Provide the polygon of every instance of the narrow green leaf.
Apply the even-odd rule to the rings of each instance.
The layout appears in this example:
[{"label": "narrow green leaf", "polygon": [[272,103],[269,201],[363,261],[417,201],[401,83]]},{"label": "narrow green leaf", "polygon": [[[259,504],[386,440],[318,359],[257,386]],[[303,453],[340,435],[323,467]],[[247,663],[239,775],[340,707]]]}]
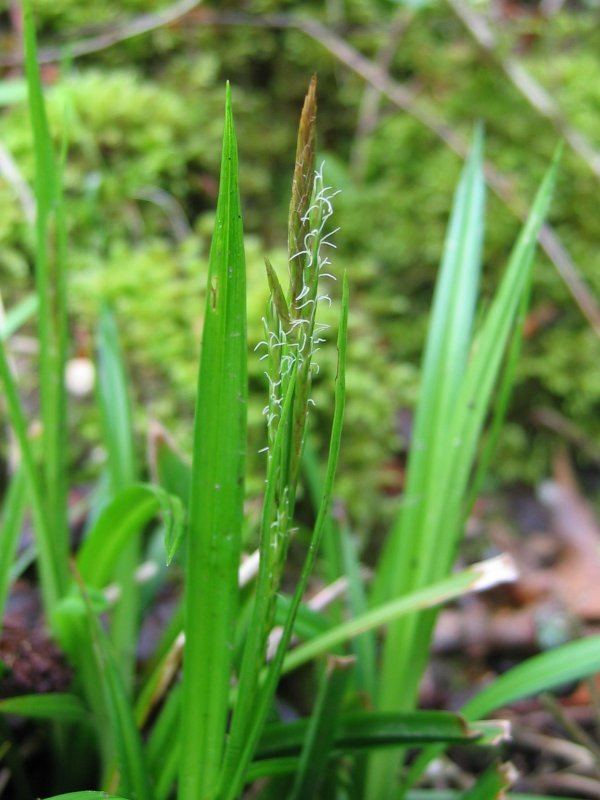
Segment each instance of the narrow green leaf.
[{"label": "narrow green leaf", "polygon": [[27,424],[15,381],[9,362],[4,341],[0,337],[0,382],[3,388],[9,419],[19,447],[22,461],[22,468],[27,478],[37,543],[41,590],[45,609],[52,609],[63,593],[63,575],[64,567],[53,545],[51,529],[44,504],[42,486],[27,431]]},{"label": "narrow green leaf", "polygon": [[43,444],[44,501],[52,530],[51,547],[55,555],[55,568],[59,571],[60,589],[65,592],[68,581],[68,553],[69,549],[67,511],[66,455],[67,451],[66,424],[67,415],[64,375],[67,341],[66,294],[66,230],[62,197],[61,177],[48,125],[37,58],[37,48],[31,1],[24,2],[23,20],[25,72],[28,89],[28,104],[33,135],[35,167],[36,227],[36,290],[39,304],[40,382],[40,397]]},{"label": "narrow green leaf", "polygon": [[52,796],[45,800],[126,800],[126,798],[116,796],[102,791],[79,791],[70,793]]},{"label": "narrow green leaf", "polygon": [[0,326],[0,338],[7,340],[18,330],[35,315],[39,307],[39,303],[37,295],[33,294],[29,294],[13,306],[5,315]]},{"label": "narrow green leaf", "polygon": [[[375,597],[381,601],[416,586],[416,577],[422,569],[421,559],[432,557],[431,544],[433,532],[428,516],[439,481],[438,457],[442,454],[445,439],[444,430],[465,372],[477,294],[481,264],[485,193],[482,163],[482,134],[478,131],[455,194],[439,275],[435,289],[432,313],[423,360],[421,391],[416,411],[412,446],[410,450],[405,498],[398,520],[389,538],[381,561],[375,589]],[[420,546],[423,536],[429,547]]]},{"label": "narrow green leaf", "polygon": [[446,508],[437,508],[438,517],[446,523],[449,518],[455,535],[442,540],[441,549],[433,563],[430,578],[449,570],[454,557],[457,541],[457,526],[462,517],[465,488],[468,482],[479,439],[485,420],[504,354],[523,296],[528,290],[538,234],[549,209],[557,173],[559,151],[538,190],[529,215],[511,254],[505,275],[473,344],[472,355],[458,401],[455,422],[450,434],[459,438],[461,454],[455,460],[456,471],[452,479],[452,485],[456,484],[454,491],[448,491]]},{"label": "narrow green leaf", "polygon": [[519,664],[497,678],[465,705],[462,712],[469,719],[484,717],[495,711],[520,699],[555,689],[563,685],[590,675],[600,671],[600,636],[593,636],[562,645],[550,651],[534,656]]},{"label": "narrow green leaf", "polygon": [[[180,743],[178,735],[181,706],[181,684],[179,683],[173,686],[159,712],[149,734],[146,751],[149,766],[153,774],[161,774],[165,772],[164,754],[167,750],[173,747],[179,751]],[[170,772],[172,779],[169,785],[173,784],[177,776],[177,766],[173,771],[170,764],[166,771]]]},{"label": "narrow green leaf", "polygon": [[1,543],[0,550],[0,631],[4,617],[4,610],[10,587],[13,562],[18,545],[23,523],[27,501],[26,482],[26,475],[24,470],[21,466],[12,477],[5,496],[0,525],[0,539]]},{"label": "narrow green leaf", "polygon": [[376,607],[355,618],[339,624],[320,635],[300,645],[286,655],[282,672],[287,673],[317,657],[331,651],[344,642],[417,611],[439,606],[443,603],[490,585],[487,578],[496,571],[498,582],[511,578],[510,574],[502,575],[502,563],[495,558],[474,565],[445,579]]},{"label": "narrow green leaf", "polygon": [[[497,381],[504,353],[524,294],[528,294],[538,233],[548,212],[558,168],[558,152],[537,193],[528,218],[513,249],[505,275],[473,345],[473,352],[457,404],[456,413],[449,427],[448,449],[453,441],[461,443],[456,458],[449,463],[445,479],[444,503],[437,506],[437,524],[442,530],[446,525],[453,535],[440,538],[434,559],[430,566],[429,580],[435,580],[449,571],[455,558],[463,521],[470,475],[493,391]],[[436,614],[428,614],[422,618],[416,634],[415,648],[421,660],[421,672],[424,667]]]},{"label": "narrow green leaf", "polygon": [[176,449],[167,431],[155,422],[151,429],[149,439],[150,462],[155,480],[170,493],[180,498],[186,508],[190,498],[192,474],[191,465]]},{"label": "narrow green leaf", "polygon": [[[340,530],[332,516],[328,523],[323,538],[322,548],[326,580],[331,584],[344,574],[344,568],[339,540],[340,536]],[[315,513],[317,513],[322,491],[322,471],[312,439],[309,435],[306,440],[302,454],[302,469],[308,495]]]},{"label": "narrow green leaf", "polygon": [[485,442],[472,479],[468,497],[464,510],[465,517],[469,515],[474,504],[479,494],[491,464],[497,448],[508,409],[514,383],[523,340],[523,334],[531,292],[531,282],[522,295],[518,316],[498,385],[491,421],[486,436]]},{"label": "narrow green leaf", "polygon": [[112,494],[136,481],[136,467],[131,403],[128,388],[128,382],[115,318],[110,308],[104,305],[101,311],[100,321],[98,329],[98,391],[103,430],[103,442],[107,452],[107,463]]},{"label": "narrow green leaf", "polygon": [[[475,743],[481,733],[476,725],[469,726],[462,717],[446,711],[417,711],[399,714],[392,712],[357,712],[340,714],[338,726],[334,738],[334,749],[343,752],[376,748],[402,744],[412,745],[440,741],[457,744]],[[300,719],[285,723],[272,723],[266,726],[257,749],[257,758],[269,758],[298,755],[311,720]]]},{"label": "narrow green leaf", "polygon": [[249,784],[260,778],[282,776],[295,774],[298,768],[299,757],[281,757],[283,758],[263,759],[252,762],[247,771],[247,780]]},{"label": "narrow green leaf", "polygon": [[178,800],[195,800],[214,797],[219,777],[227,719],[235,618],[238,604],[238,568],[241,556],[246,438],[247,365],[245,271],[242,222],[238,184],[237,148],[231,106],[230,89],[227,85],[221,176],[215,228],[210,254],[208,283],[196,404],[189,528],[187,547],[185,595],[185,622],[186,642],[183,667],[182,738],[186,745],[182,753]]},{"label": "narrow green leaf", "polygon": [[514,779],[515,770],[509,765],[501,765],[497,764],[490,767],[479,777],[474,786],[460,795],[460,800],[503,800],[506,795],[506,790],[511,786]]},{"label": "narrow green leaf", "polygon": [[301,798],[316,797],[322,783],[323,775],[333,747],[338,726],[340,709],[344,696],[350,669],[354,667],[354,657],[330,657],[321,677],[320,685],[312,715],[308,722],[300,756],[298,767],[290,795],[290,800],[301,800]]},{"label": "narrow green leaf", "polygon": [[[552,690],[572,681],[579,680],[600,671],[600,636],[594,636],[565,644],[550,651],[533,656],[497,678],[481,691],[464,706],[461,713],[468,719],[476,719],[484,717],[503,707],[523,698]],[[412,764],[407,777],[406,785],[411,786],[420,778],[428,764],[442,752],[440,748],[426,748]]]},{"label": "narrow green leaf", "polygon": [[0,700],[0,714],[8,714],[21,716],[29,718],[46,719],[58,721],[77,722],[85,721],[89,715],[87,710],[81,701],[76,695],[63,693],[50,693],[48,694],[39,694],[23,695]]},{"label": "narrow green leaf", "polygon": [[[407,796],[406,800],[460,800],[461,796],[460,792],[449,790],[415,790],[410,792]],[[506,795],[506,800],[574,800],[574,798],[561,797],[553,795],[552,797],[538,795],[515,793],[510,793]]]},{"label": "narrow green leaf", "polygon": [[115,577],[115,571],[122,553],[132,539],[160,512],[163,517],[166,533],[165,547],[168,561],[172,558],[181,539],[183,528],[183,510],[181,501],[160,487],[149,484],[134,484],[120,492],[104,507],[80,548],[77,559],[77,567],[86,583],[91,587],[102,588]]},{"label": "narrow green leaf", "polygon": [[[313,610],[307,605],[303,603],[298,608],[294,630],[294,634],[303,640],[311,639],[327,631],[333,626],[327,617],[323,613]],[[291,606],[292,600],[290,596],[280,594],[277,598],[274,620],[275,625],[284,625]]]},{"label": "narrow green leaf", "polygon": [[[417,475],[418,494],[408,492],[400,524],[407,537],[403,546],[400,539],[392,569],[384,560],[382,578],[385,584],[386,574],[399,574],[396,590],[400,593],[412,584],[423,585],[438,580],[450,571],[461,535],[469,482],[481,434],[504,354],[522,298],[528,287],[538,234],[548,210],[556,175],[557,163],[556,158],[539,188],[530,213],[514,247],[500,286],[473,344],[469,362],[456,384],[456,391],[438,428],[439,442],[431,450],[426,468],[431,477]],[[414,706],[420,681],[426,662],[436,614],[433,610],[406,619],[391,628],[385,644],[378,706],[382,709],[406,709]],[[397,764],[392,754],[384,765],[382,757],[371,764],[369,791],[382,798],[389,795],[392,773],[397,773]],[[420,449],[424,440],[416,436],[411,450]],[[414,508],[422,509],[421,517]]]},{"label": "narrow green leaf", "polygon": [[[474,141],[471,154],[464,167],[455,195],[439,277],[436,283],[432,313],[423,362],[423,375],[408,465],[406,489],[401,512],[383,552],[373,594],[380,601],[426,585],[431,561],[437,558],[439,532],[436,511],[443,500],[440,492],[448,459],[448,425],[465,373],[481,265],[485,191],[482,162],[482,137],[480,131]],[[378,704],[382,710],[412,708],[420,674],[411,645],[418,619],[409,617],[400,620],[390,628],[384,647]],[[387,772],[381,764],[375,768],[380,783],[389,782]],[[453,532],[446,529],[441,534],[449,537]]]},{"label": "narrow green leaf", "polygon": [[[367,613],[368,606],[361,571],[361,566],[356,551],[356,546],[347,528],[342,527],[339,532],[339,539],[344,571],[348,581],[348,604],[349,616],[355,619]],[[356,668],[358,687],[372,702],[375,696],[377,676],[376,656],[377,650],[374,632],[366,631],[352,640],[352,651],[358,660]]]},{"label": "narrow green leaf", "polygon": [[86,592],[82,585],[81,590],[85,604],[90,638],[93,643],[94,654],[97,668],[102,684],[119,766],[120,778],[120,787],[125,795],[130,796],[132,800],[152,800],[153,794],[151,788],[141,739],[136,726],[123,678],[111,648],[111,644],[99,621]]},{"label": "narrow green leaf", "polygon": [[[101,313],[98,335],[98,393],[103,431],[103,442],[107,452],[107,465],[110,492],[113,496],[136,481],[136,471],[132,414],[127,379],[114,316],[108,307],[104,306]],[[135,644],[137,637],[137,622],[139,607],[139,588],[135,579],[135,572],[140,559],[140,546],[141,530],[137,530],[122,549],[115,572],[115,579],[120,588],[120,597],[112,617],[111,634],[117,656],[122,666],[124,679],[129,692],[132,686],[135,661]]]}]

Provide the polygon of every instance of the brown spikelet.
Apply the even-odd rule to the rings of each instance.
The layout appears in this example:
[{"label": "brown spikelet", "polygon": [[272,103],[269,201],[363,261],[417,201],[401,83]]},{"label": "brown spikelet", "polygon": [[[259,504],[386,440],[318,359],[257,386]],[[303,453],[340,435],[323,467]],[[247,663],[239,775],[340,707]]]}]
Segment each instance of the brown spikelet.
[{"label": "brown spikelet", "polygon": [[316,98],[317,78],[313,75],[305,98],[299,125],[295,166],[293,178],[288,227],[288,256],[290,260],[290,288],[292,309],[303,286],[303,258],[291,258],[304,249],[304,238],[309,230],[309,223],[303,220],[310,204],[314,178],[317,103]]}]

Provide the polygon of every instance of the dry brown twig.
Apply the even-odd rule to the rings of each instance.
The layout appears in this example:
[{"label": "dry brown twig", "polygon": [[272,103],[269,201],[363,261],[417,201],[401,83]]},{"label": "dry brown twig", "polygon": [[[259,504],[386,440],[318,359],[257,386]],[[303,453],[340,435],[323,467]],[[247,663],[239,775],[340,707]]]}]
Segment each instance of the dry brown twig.
[{"label": "dry brown twig", "polygon": [[555,128],[587,165],[592,173],[600,179],[600,153],[581,132],[573,127],[563,115],[557,102],[549,93],[527,70],[519,60],[511,56],[502,56],[498,51],[497,37],[491,25],[483,14],[460,0],[447,0],[449,5],[462,22],[477,43],[501,68],[510,81],[537,113],[551,121]]},{"label": "dry brown twig", "polygon": [[[355,180],[360,181],[364,178],[368,162],[369,144],[369,137],[377,127],[382,97],[381,90],[367,82],[360,104],[358,120],[350,156],[350,168]],[[392,19],[387,37],[379,50],[376,60],[377,65],[385,72],[389,72],[400,42],[413,17],[411,11],[401,6]]]},{"label": "dry brown twig", "polygon": [[[152,31],[177,21],[187,14],[200,4],[201,0],[180,0],[156,12],[142,14],[122,23],[108,26],[104,31],[96,35],[79,39],[59,47],[47,48],[40,50],[38,59],[41,64],[59,62],[67,55],[71,58],[76,58],[101,51],[126,40]],[[23,63],[23,53],[19,51],[0,57],[0,66],[12,67]]]}]

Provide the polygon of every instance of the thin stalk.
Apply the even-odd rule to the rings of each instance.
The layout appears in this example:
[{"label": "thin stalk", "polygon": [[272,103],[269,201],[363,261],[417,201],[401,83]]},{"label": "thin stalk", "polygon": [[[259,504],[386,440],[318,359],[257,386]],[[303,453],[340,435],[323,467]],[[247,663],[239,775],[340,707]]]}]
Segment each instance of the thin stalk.
[{"label": "thin stalk", "polygon": [[25,68],[29,99],[29,108],[34,141],[36,213],[36,246],[35,263],[36,289],[39,303],[38,332],[40,347],[40,397],[44,459],[43,466],[44,503],[52,536],[49,545],[54,554],[61,593],[66,588],[68,576],[69,535],[67,513],[66,455],[67,451],[66,409],[66,395],[64,377],[67,343],[66,283],[66,232],[60,170],[55,154],[47,119],[37,58],[37,44],[30,0],[24,4],[24,34]]},{"label": "thin stalk", "polygon": [[349,293],[347,276],[344,275],[342,299],[342,308],[337,342],[338,356],[338,365],[335,388],[334,414],[329,445],[328,458],[321,501],[308,550],[298,582],[295,589],[276,653],[269,667],[256,704],[251,725],[248,730],[243,750],[236,765],[235,773],[221,787],[223,800],[234,800],[242,790],[248,769],[268,715],[281,673],[285,656],[291,640],[297,613],[309,580],[329,517],[335,476],[339,457],[345,402],[345,382],[348,304]]},{"label": "thin stalk", "polygon": [[8,360],[4,341],[0,340],[0,383],[2,384],[9,417],[21,454],[22,466],[28,482],[30,499],[37,543],[41,590],[44,608],[52,610],[62,594],[66,583],[61,563],[57,558],[53,544],[52,531],[46,511],[42,486],[30,441],[27,434],[27,425],[22,406]]}]

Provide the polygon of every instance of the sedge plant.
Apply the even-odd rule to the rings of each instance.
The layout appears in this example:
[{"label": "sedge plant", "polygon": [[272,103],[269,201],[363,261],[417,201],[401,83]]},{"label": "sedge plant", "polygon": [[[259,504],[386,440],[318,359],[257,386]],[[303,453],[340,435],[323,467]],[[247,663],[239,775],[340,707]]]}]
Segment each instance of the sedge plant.
[{"label": "sedge plant", "polygon": [[[522,663],[477,694],[459,714],[418,709],[418,688],[426,663],[437,609],[446,602],[514,578],[514,566],[505,555],[452,572],[464,524],[501,429],[518,354],[537,236],[548,210],[557,168],[553,163],[536,196],[495,295],[484,314],[476,312],[484,222],[483,133],[478,129],[456,193],[429,327],[405,491],[399,516],[382,550],[371,587],[366,585],[349,524],[333,518],[331,508],[342,438],[349,289],[347,277],[341,275],[336,377],[332,392],[332,425],[323,469],[308,440],[319,348],[333,346],[319,313],[336,276],[330,258],[335,232],[335,193],[317,156],[317,79],[311,81],[301,113],[289,211],[287,270],[265,260],[269,299],[263,318],[264,338],[254,355],[247,352],[245,266],[237,149],[230,87],[226,91],[220,185],[207,279],[193,441],[187,458],[175,449],[166,431],[152,431],[148,470],[136,455],[133,406],[114,310],[104,305],[98,327],[98,391],[106,469],[92,498],[82,543],[73,548],[68,522],[67,410],[63,376],[68,349],[66,225],[60,180],[67,147],[56,150],[46,119],[31,8],[25,3],[24,45],[36,168],[36,293],[8,313],[0,331],[0,384],[18,453],[0,516],[0,609],[3,613],[12,582],[34,560],[48,629],[73,668],[69,690],[0,699],[0,715],[20,715],[45,727],[55,768],[46,786],[30,787],[19,746],[5,743],[13,797],[24,800],[40,795],[77,800],[235,800],[245,795],[256,797],[436,800],[441,797],[483,800],[504,797],[514,777],[511,766],[493,762],[466,792],[442,794],[418,786],[430,761],[452,744],[491,748],[508,734],[502,721],[485,719],[515,700],[591,674],[600,668],[600,637],[581,639]],[[248,358],[259,358],[265,367],[265,486],[257,531],[250,526],[244,509]],[[40,427],[29,425],[10,354],[11,334],[36,315],[40,345]],[[138,669],[135,652],[141,624],[174,562],[183,579],[182,597],[144,670]],[[283,679],[301,667],[309,668],[316,687],[310,714],[282,714]],[[31,515],[36,541],[24,560],[16,551],[25,515]],[[315,571],[324,577],[333,606],[306,597]],[[288,570],[291,541],[302,556],[292,579]],[[312,502],[312,523],[300,525],[297,505],[301,496],[304,514]]]}]

